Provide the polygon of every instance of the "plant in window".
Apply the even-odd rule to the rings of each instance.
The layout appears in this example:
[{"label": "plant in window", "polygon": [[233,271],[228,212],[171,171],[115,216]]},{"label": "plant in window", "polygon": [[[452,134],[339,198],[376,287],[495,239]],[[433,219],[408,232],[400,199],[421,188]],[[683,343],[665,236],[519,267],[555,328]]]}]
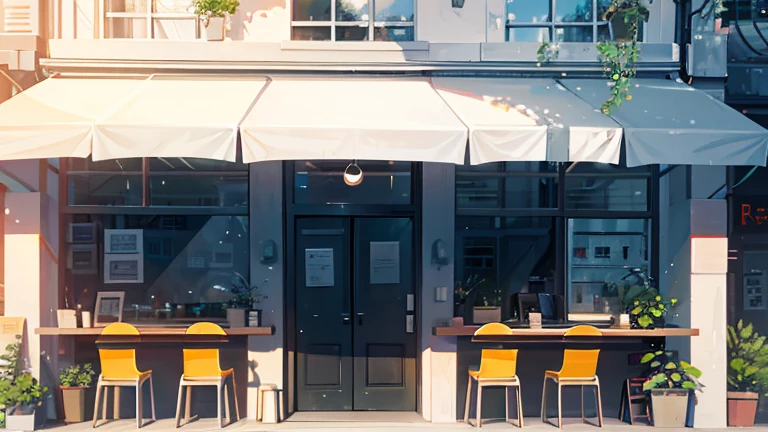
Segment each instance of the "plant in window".
[{"label": "plant in window", "polygon": [[677,305],[679,299],[673,298],[666,300],[660,295],[655,287],[649,287],[637,295],[632,302],[631,309],[629,310],[630,320],[633,326],[648,329],[663,325],[663,317],[673,308]]},{"label": "plant in window", "polygon": [[234,15],[240,4],[238,0],[194,0],[192,4],[195,14],[199,16],[206,30],[207,40],[223,40],[225,30],[231,30],[231,16]]},{"label": "plant in window", "polygon": [[543,63],[550,62],[558,59],[559,53],[560,48],[558,44],[551,42],[544,42],[537,51],[538,62],[537,66],[539,66]]},{"label": "plant in window", "polygon": [[243,276],[236,272],[231,279],[231,287],[229,290],[232,295],[232,297],[229,302],[229,308],[249,309],[253,307],[253,303],[260,303],[268,297],[261,295],[257,295],[258,286],[250,284]]}]

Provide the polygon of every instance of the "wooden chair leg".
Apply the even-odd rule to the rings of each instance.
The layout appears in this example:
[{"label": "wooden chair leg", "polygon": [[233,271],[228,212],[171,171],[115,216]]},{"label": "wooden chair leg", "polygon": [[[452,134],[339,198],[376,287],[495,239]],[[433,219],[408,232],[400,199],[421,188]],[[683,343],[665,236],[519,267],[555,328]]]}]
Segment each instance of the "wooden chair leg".
[{"label": "wooden chair leg", "polygon": [[142,387],[143,381],[139,380],[136,386],[136,415],[137,429],[141,428],[142,426],[143,412],[142,399],[141,395],[142,391]]},{"label": "wooden chair leg", "polygon": [[547,384],[547,378],[545,377],[543,384],[542,398],[541,411],[541,419],[542,423],[546,423],[547,422],[546,411],[546,406],[547,400],[546,396]]},{"label": "wooden chair leg", "polygon": [[227,384],[226,379],[223,382],[223,396],[225,407],[224,412],[227,425],[231,423],[232,418],[229,397],[229,390],[230,386]]},{"label": "wooden chair leg", "polygon": [[[599,380],[596,384],[597,390],[597,406],[599,423],[599,427],[603,428],[603,417],[602,406]],[[630,408],[631,410],[631,405]]]},{"label": "wooden chair leg", "polygon": [[585,415],[584,400],[584,385],[580,386],[581,390],[581,409],[582,423],[585,423],[586,421]]},{"label": "wooden chair leg", "polygon": [[216,387],[217,387],[217,416],[219,423],[219,428],[223,428],[222,405],[222,384],[223,383],[219,382]]},{"label": "wooden chair leg", "polygon": [[153,378],[151,374],[149,377],[150,393],[151,405],[152,417],[152,421],[155,422],[156,420],[155,402],[153,386]]},{"label": "wooden chair leg", "polygon": [[241,420],[240,419],[238,400],[237,393],[236,381],[234,375],[234,373],[231,378],[232,380],[233,395],[235,407],[237,421]]},{"label": "wooden chair leg", "polygon": [[189,422],[191,418],[191,413],[192,391],[192,386],[187,386],[186,392],[185,403],[185,422]]},{"label": "wooden chair leg", "polygon": [[505,394],[505,423],[509,423],[510,418],[509,417],[509,386],[505,386],[504,388]]},{"label": "wooden chair leg", "polygon": [[482,386],[478,380],[477,391],[476,422],[476,427],[481,429],[482,419]]},{"label": "wooden chair leg", "polygon": [[467,423],[469,422],[470,408],[471,394],[472,386],[472,382],[473,380],[471,376],[468,376],[468,383],[466,397],[464,417],[464,422]]},{"label": "wooden chair leg", "polygon": [[[101,406],[102,412],[102,419],[106,421],[108,414],[108,403],[110,387],[108,386],[103,386],[103,393],[102,408]],[[113,389],[114,391],[114,386]],[[114,395],[113,398],[114,400]]]},{"label": "wooden chair leg", "polygon": [[183,392],[183,377],[181,381],[180,379],[179,388],[177,402],[176,418],[175,422],[176,426],[174,427],[178,428],[180,427],[181,415],[182,404]]},{"label": "wooden chair leg", "polygon": [[98,420],[98,416],[100,405],[101,398],[101,394],[103,390],[103,388],[101,384],[101,380],[99,379],[96,389],[96,395],[94,409],[94,415],[92,427],[96,428]]},{"label": "wooden chair leg", "polygon": [[562,386],[560,382],[558,382],[558,427],[562,429]]},{"label": "wooden chair leg", "polygon": [[518,418],[519,428],[523,428],[524,426],[524,418],[522,401],[521,392],[521,387],[518,383],[517,390],[517,398],[518,414]]}]

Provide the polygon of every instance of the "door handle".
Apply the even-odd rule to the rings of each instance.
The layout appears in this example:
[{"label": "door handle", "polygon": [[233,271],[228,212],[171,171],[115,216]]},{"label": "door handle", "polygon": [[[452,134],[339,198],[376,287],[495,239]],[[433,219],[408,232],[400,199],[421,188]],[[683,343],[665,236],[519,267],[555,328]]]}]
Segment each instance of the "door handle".
[{"label": "door handle", "polygon": [[363,325],[363,319],[364,313],[357,313],[358,319],[358,323],[359,325]]},{"label": "door handle", "polygon": [[342,324],[344,325],[348,325],[351,323],[350,314],[346,313],[343,313],[341,314],[342,318]]}]

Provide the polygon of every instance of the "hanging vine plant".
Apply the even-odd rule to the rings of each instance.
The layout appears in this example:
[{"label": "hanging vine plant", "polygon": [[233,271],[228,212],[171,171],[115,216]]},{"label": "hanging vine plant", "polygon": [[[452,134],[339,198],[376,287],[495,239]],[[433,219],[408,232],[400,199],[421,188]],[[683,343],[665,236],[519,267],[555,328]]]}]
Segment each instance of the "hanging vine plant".
[{"label": "hanging vine plant", "polygon": [[[638,37],[640,28],[640,23],[648,21],[650,14],[648,7],[654,0],[614,0],[602,16],[602,20],[610,22],[614,40],[597,43],[597,49],[606,74],[609,78],[610,96],[602,105],[601,110],[604,114],[609,115],[625,101],[631,100],[631,83],[636,74],[636,63],[639,57]],[[549,42],[544,42],[537,51],[538,65],[558,59],[559,45]]]},{"label": "hanging vine plant", "polygon": [[636,75],[636,63],[639,56],[638,37],[641,22],[648,22],[650,14],[648,7],[654,0],[646,0],[647,4],[642,0],[615,0],[603,16],[603,20],[610,21],[613,34],[613,41],[599,42],[597,48],[605,71],[609,78],[609,85],[611,89],[611,96],[602,104],[601,111],[608,116],[626,100],[631,100],[631,81]]}]

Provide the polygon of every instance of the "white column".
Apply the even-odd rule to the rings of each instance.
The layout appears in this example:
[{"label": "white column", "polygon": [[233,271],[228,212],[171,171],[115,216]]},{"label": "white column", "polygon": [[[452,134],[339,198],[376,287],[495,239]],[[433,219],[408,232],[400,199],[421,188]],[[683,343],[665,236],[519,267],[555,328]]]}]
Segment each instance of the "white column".
[{"label": "white column", "polygon": [[[422,268],[420,332],[421,373],[421,396],[420,411],[425,419],[434,423],[456,423],[456,338],[432,337],[432,327],[448,325],[453,314],[454,246],[454,234],[455,228],[454,215],[455,167],[449,164],[423,163],[422,232]],[[432,265],[432,245],[438,239],[442,241],[448,254],[449,264],[441,266]],[[447,301],[436,301],[436,287],[446,287],[448,292]]]}]

